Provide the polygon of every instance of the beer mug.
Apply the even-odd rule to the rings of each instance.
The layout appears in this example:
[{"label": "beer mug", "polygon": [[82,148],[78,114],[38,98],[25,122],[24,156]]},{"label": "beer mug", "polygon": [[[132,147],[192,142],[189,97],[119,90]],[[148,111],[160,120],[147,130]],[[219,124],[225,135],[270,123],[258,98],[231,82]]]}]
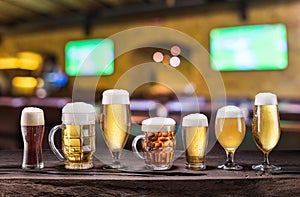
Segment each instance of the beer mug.
[{"label": "beer mug", "polygon": [[[142,122],[142,130],[143,134],[135,137],[132,143],[132,147],[133,151],[137,156],[145,161],[146,168],[153,170],[166,170],[171,168],[173,163],[174,154],[176,145],[175,126],[176,122],[170,118],[157,117],[147,119]],[[142,145],[142,149],[143,155],[140,154],[137,149],[137,142],[141,139],[143,139]]]},{"label": "beer mug", "polygon": [[206,167],[205,162],[206,146],[207,148],[208,138],[208,122],[207,117],[203,114],[195,113],[197,114],[190,114],[184,117],[182,123],[182,134],[183,138],[182,138],[185,151],[186,158],[186,162],[185,167],[189,169],[199,170],[207,168]]},{"label": "beer mug", "polygon": [[[62,124],[56,126],[52,128],[49,134],[49,139],[48,137],[50,147],[59,160],[64,161],[66,169],[88,169],[93,167],[92,157],[95,151],[95,110],[92,105],[81,102],[77,102],[73,103],[67,103],[62,110]],[[64,156],[59,152],[54,143],[54,135],[58,130],[62,130],[62,148]]]},{"label": "beer mug", "polygon": [[43,110],[38,108],[32,107],[27,107],[22,110],[21,117],[21,130],[23,138],[24,145],[23,158],[22,168],[25,169],[39,169],[44,167],[44,164],[42,158],[42,141],[44,133],[44,115]]}]

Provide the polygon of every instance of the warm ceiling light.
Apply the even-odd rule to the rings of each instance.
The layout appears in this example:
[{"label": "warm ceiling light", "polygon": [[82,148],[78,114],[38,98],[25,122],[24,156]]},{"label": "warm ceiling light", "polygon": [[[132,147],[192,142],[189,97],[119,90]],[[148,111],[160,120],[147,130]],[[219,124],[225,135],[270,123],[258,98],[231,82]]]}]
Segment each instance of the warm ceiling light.
[{"label": "warm ceiling light", "polygon": [[0,69],[14,69],[18,68],[18,59],[14,57],[2,57],[4,58],[0,58]]},{"label": "warm ceiling light", "polygon": [[32,52],[21,52],[17,54],[18,59],[19,57],[20,62],[19,67],[20,69],[33,70],[37,70],[41,66],[43,59],[39,54]]},{"label": "warm ceiling light", "polygon": [[153,55],[153,60],[158,63],[163,61],[164,56],[163,55],[161,52],[155,52]]},{"label": "warm ceiling light", "polygon": [[175,45],[176,46],[171,47],[171,51],[170,49],[172,55],[175,56],[176,56],[180,55],[181,51],[180,47]]},{"label": "warm ceiling light", "polygon": [[36,78],[30,77],[14,77],[12,80],[12,85],[17,88],[34,88],[36,87],[38,83]]},{"label": "warm ceiling light", "polygon": [[180,59],[177,57],[175,56],[171,58],[170,61],[170,65],[173,67],[178,67],[180,64]]}]

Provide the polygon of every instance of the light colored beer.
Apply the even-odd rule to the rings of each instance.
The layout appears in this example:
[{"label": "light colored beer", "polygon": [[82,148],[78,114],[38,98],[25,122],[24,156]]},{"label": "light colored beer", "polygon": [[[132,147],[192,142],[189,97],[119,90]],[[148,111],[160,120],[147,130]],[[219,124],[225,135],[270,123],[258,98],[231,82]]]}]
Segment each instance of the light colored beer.
[{"label": "light colored beer", "polygon": [[186,158],[186,162],[189,164],[200,164],[198,163],[204,164],[205,160],[205,155],[207,143],[207,131],[208,131],[207,127],[197,126],[199,127],[183,127],[183,143],[186,150],[185,149]]},{"label": "light colored beer", "polygon": [[63,139],[63,151],[67,160],[67,165],[71,165],[69,166],[76,165],[77,166],[83,164],[92,163],[92,156],[95,151],[95,127],[94,123],[89,125],[63,125],[63,133],[62,131]]},{"label": "light colored beer", "polygon": [[269,153],[277,144],[279,140],[280,136],[280,123],[278,111],[278,105],[255,105],[254,108],[254,114],[253,119],[252,130],[255,142],[259,149],[265,153]]},{"label": "light colored beer", "polygon": [[216,126],[215,128],[216,136],[219,142],[223,148],[227,151],[235,151],[243,141],[245,134],[245,121],[243,117],[240,117],[236,118],[217,118],[216,121]]},{"label": "light colored beer", "polygon": [[113,152],[118,152],[122,150],[127,142],[130,131],[130,122],[131,124],[130,117],[131,119],[130,113],[129,104],[106,104],[108,105],[103,105],[103,115],[101,124],[105,141],[109,149]]}]

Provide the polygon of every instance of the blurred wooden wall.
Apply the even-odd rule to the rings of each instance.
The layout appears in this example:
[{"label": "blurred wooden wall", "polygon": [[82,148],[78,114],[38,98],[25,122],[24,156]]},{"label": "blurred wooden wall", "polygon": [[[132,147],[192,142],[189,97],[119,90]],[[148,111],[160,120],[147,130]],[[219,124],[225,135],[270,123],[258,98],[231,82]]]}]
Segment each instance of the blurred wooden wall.
[{"label": "blurred wooden wall", "polygon": [[[299,77],[300,69],[300,6],[300,1],[287,1],[283,0],[270,3],[251,4],[251,0],[247,8],[247,19],[243,21],[239,8],[231,5],[214,6],[210,6],[203,8],[185,9],[180,11],[172,12],[150,14],[119,19],[112,19],[108,21],[98,21],[93,24],[90,35],[85,35],[83,26],[75,26],[52,30],[47,30],[23,34],[18,34],[4,37],[0,47],[0,55],[10,55],[20,51],[29,50],[40,52],[54,53],[58,58],[60,65],[64,68],[64,48],[67,41],[80,39],[99,38],[105,38],[129,28],[152,25],[167,27],[180,31],[194,38],[209,51],[209,33],[212,28],[229,26],[246,25],[269,23],[283,23],[287,26],[288,34],[289,62],[288,68],[283,71],[264,71],[230,72],[222,73],[227,95],[231,97],[244,97],[253,98],[255,94],[261,91],[270,91],[276,93],[282,98],[300,98],[300,81]],[[145,60],[151,61],[151,53],[149,56],[135,52],[130,52],[123,55],[117,59],[115,73],[110,77],[102,77],[98,85],[100,90],[113,87],[119,78],[125,72]],[[186,62],[185,65],[178,69],[193,82],[197,85],[197,94],[209,97],[210,93],[203,76],[193,70],[193,65]],[[168,73],[160,73],[159,77],[165,77]],[[134,38],[128,38],[127,42],[135,41]],[[72,78],[70,85],[72,87]],[[178,87],[182,88],[179,83]],[[176,82],[176,78],[172,81]]]}]

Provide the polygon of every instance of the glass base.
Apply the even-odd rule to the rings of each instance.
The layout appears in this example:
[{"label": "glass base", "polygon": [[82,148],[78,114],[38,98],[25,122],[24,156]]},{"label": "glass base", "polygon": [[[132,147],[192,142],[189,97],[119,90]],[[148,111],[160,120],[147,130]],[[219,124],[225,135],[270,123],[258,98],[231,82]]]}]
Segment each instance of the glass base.
[{"label": "glass base", "polygon": [[75,163],[67,162],[66,161],[65,166],[66,169],[77,170],[89,169],[93,167],[93,163],[92,162],[84,163]]},{"label": "glass base", "polygon": [[162,165],[158,166],[154,165],[146,165],[146,168],[152,170],[167,170],[171,168],[171,165],[167,164],[166,165]]},{"label": "glass base", "polygon": [[121,164],[117,164],[111,163],[113,164],[108,164],[103,166],[103,169],[127,169],[127,166],[125,166]]},{"label": "glass base", "polygon": [[196,170],[202,170],[206,169],[206,165],[202,163],[186,163],[185,166],[187,169]]},{"label": "glass base", "polygon": [[264,164],[259,164],[261,165],[252,165],[252,169],[254,170],[261,171],[276,171],[281,170],[281,167],[277,166]]},{"label": "glass base", "polygon": [[219,166],[218,165],[218,169],[229,170],[235,170],[236,171],[243,170],[243,167],[239,165],[235,164],[228,165],[224,164]]},{"label": "glass base", "polygon": [[40,169],[44,168],[44,163],[43,162],[35,165],[24,164],[24,162],[22,165],[22,169]]}]

